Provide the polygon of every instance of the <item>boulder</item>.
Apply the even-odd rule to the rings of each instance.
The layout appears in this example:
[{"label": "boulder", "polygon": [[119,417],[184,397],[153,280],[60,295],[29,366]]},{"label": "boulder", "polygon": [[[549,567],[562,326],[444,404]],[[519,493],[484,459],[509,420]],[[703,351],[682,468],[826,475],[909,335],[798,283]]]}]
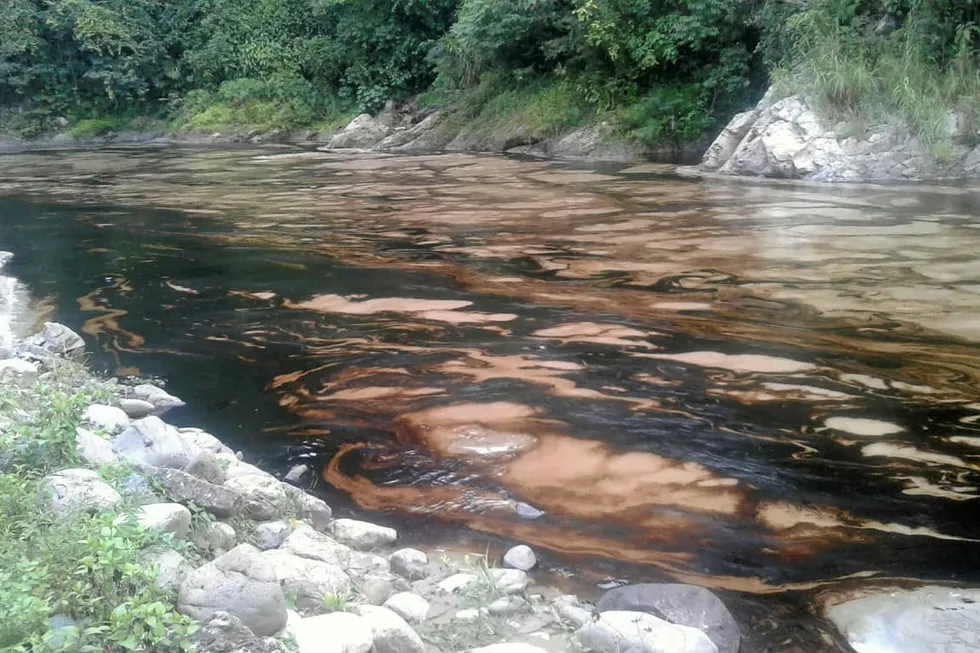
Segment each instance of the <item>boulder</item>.
[{"label": "boulder", "polygon": [[338,566],[346,570],[350,565],[351,552],[350,548],[300,522],[285,539],[279,548],[285,552]]},{"label": "boulder", "polygon": [[750,110],[734,116],[705,152],[701,163],[702,167],[708,170],[717,170],[729,160],[758,118],[759,110]]},{"label": "boulder", "polygon": [[370,623],[364,618],[358,615],[344,612],[336,612],[302,619],[293,627],[292,632],[299,653],[368,653],[374,645],[372,629]]},{"label": "boulder", "polygon": [[213,484],[179,470],[162,468],[144,468],[145,473],[157,480],[165,489],[171,498],[182,503],[192,502],[201,508],[220,518],[233,517],[239,509],[242,499],[238,493],[230,488]]},{"label": "boulder", "polygon": [[266,550],[279,548],[293,531],[293,527],[288,523],[284,521],[275,521],[260,524],[256,526],[253,536],[256,546],[262,550]]},{"label": "boulder", "polygon": [[391,571],[407,579],[412,580],[424,578],[427,574],[428,556],[423,552],[415,549],[405,548],[394,552],[389,557],[389,562]]},{"label": "boulder", "polygon": [[218,611],[224,611],[236,616],[254,633],[259,636],[271,635],[284,627],[286,623],[286,610],[285,599],[273,565],[253,547],[247,544],[242,544],[191,573],[180,585],[178,596],[177,607],[180,612],[200,621],[210,621]]},{"label": "boulder", "polygon": [[152,415],[156,407],[151,402],[133,398],[122,398],[117,402],[120,409],[131,419],[139,419]]},{"label": "boulder", "polygon": [[287,492],[292,497],[294,510],[300,519],[308,519],[316,530],[323,532],[328,532],[332,521],[332,510],[323,500],[284,484]]},{"label": "boulder", "polygon": [[432,113],[416,124],[403,129],[397,129],[378,144],[377,149],[398,152],[415,152],[432,151],[442,148],[449,139],[445,135],[438,133],[437,128],[441,121],[441,115],[438,111]]},{"label": "boulder", "polygon": [[707,636],[699,630],[685,626],[673,624],[646,613],[626,611],[609,611],[601,614],[599,618],[584,625],[575,632],[575,639],[587,650],[596,653],[621,653],[627,651],[634,653],[717,653],[717,648]]},{"label": "boulder", "polygon": [[351,591],[352,583],[350,579],[339,566],[291,554],[281,550],[266,550],[260,555],[273,567],[285,594],[293,598],[297,609],[304,614],[315,614],[323,611],[325,595],[344,595]]},{"label": "boulder", "polygon": [[334,136],[327,145],[327,149],[369,149],[379,144],[388,133],[388,129],[368,114],[361,114],[356,117],[339,133]]},{"label": "boulder", "polygon": [[193,567],[180,553],[173,549],[164,549],[147,553],[143,559],[145,564],[156,569],[157,576],[156,585],[161,589],[169,591],[176,590],[187,576],[193,571]]},{"label": "boulder", "polygon": [[217,437],[201,429],[193,427],[185,427],[178,430],[184,439],[203,450],[209,451],[215,454],[234,454],[231,448],[222,443]]},{"label": "boulder", "polygon": [[339,519],[332,522],[330,529],[332,533],[339,541],[359,550],[368,550],[389,545],[395,542],[397,538],[397,532],[393,529],[362,521],[350,519]]},{"label": "boulder", "polygon": [[557,613],[562,620],[577,629],[584,626],[593,620],[594,614],[593,612],[577,605],[567,604],[560,604],[555,606]]},{"label": "boulder", "polygon": [[373,653],[424,653],[425,647],[420,637],[404,619],[394,612],[386,608],[372,605],[359,605],[354,608],[355,613],[366,619],[371,629],[374,646]]},{"label": "boulder", "polygon": [[159,416],[174,408],[182,407],[186,405],[182,400],[168,393],[160,387],[149,384],[141,384],[132,388],[130,392],[130,398],[141,400],[149,403],[153,405],[153,415]]},{"label": "boulder", "polygon": [[351,551],[348,572],[351,576],[362,580],[371,575],[382,573],[387,574],[390,570],[388,560],[384,557],[369,553],[357,551]]},{"label": "boulder", "polygon": [[292,508],[292,503],[281,482],[271,477],[249,475],[229,479],[224,483],[225,487],[234,490],[243,497],[243,510],[249,517],[257,521],[262,521],[279,518],[290,513]]},{"label": "boulder", "polygon": [[531,570],[537,563],[536,557],[532,549],[525,545],[518,545],[508,550],[503,557],[503,562],[504,566],[527,572]]},{"label": "boulder", "polygon": [[195,634],[194,639],[196,650],[202,653],[286,653],[287,649],[284,644],[270,637],[259,638],[238,618],[230,613],[219,611]]},{"label": "boulder", "polygon": [[55,515],[63,516],[78,511],[94,512],[114,508],[122,502],[120,494],[100,477],[96,472],[86,469],[67,469],[42,478],[39,488]]},{"label": "boulder", "polygon": [[274,476],[255,466],[240,460],[235,454],[227,452],[222,452],[215,455],[225,468],[226,479],[238,478],[246,476],[259,476],[271,479],[276,480]]},{"label": "boulder", "polygon": [[390,574],[381,573],[367,575],[360,585],[360,592],[366,603],[371,605],[380,606],[398,591],[396,584],[396,578]]},{"label": "boulder", "polygon": [[430,608],[430,604],[426,599],[419,595],[411,592],[400,592],[390,597],[384,602],[383,606],[399,615],[402,619],[411,624],[421,624],[426,618]]},{"label": "boulder", "polygon": [[210,551],[219,551],[223,553],[232,549],[237,544],[237,534],[234,528],[229,524],[222,522],[212,522],[202,528],[197,530],[192,534],[191,539],[199,548]]},{"label": "boulder", "polygon": [[740,632],[737,622],[719,598],[707,589],[691,585],[666,583],[662,584],[644,584],[621,587],[609,591],[597,603],[598,612],[620,611],[647,612],[672,623],[695,628],[707,634],[717,647],[720,653],[737,653],[740,645]]},{"label": "boulder", "polygon": [[[225,483],[227,479],[223,465],[214,452],[206,449],[201,449],[197,453],[183,470],[185,472],[214,484],[221,485]],[[181,437],[187,437],[182,432]]]},{"label": "boulder", "polygon": [[925,586],[910,590],[897,590],[879,593],[834,605],[827,611],[827,615],[855,651],[863,653],[955,653],[980,650],[980,589]]},{"label": "boulder", "polygon": [[191,512],[183,505],[172,503],[156,503],[140,506],[137,512],[137,521],[140,526],[151,531],[161,533],[171,533],[175,539],[180,540],[185,539],[191,520]]},{"label": "boulder", "polygon": [[177,469],[182,471],[197,456],[200,450],[183,439],[177,429],[165,423],[157,417],[151,416],[133,422],[113,440],[113,448],[122,457],[133,464]]},{"label": "boulder", "polygon": [[112,464],[118,461],[118,455],[114,452],[110,441],[82,427],[76,427],[76,450],[81,461],[96,467]]},{"label": "boulder", "polygon": [[82,418],[82,422],[109,435],[116,435],[128,427],[131,421],[124,411],[116,407],[99,404],[92,404],[87,407],[83,413]]},{"label": "boulder", "polygon": [[30,386],[37,380],[39,372],[37,367],[33,364],[25,360],[12,358],[10,359],[0,360],[0,386],[9,385],[16,385],[22,387],[26,387]]},{"label": "boulder", "polygon": [[42,331],[27,339],[24,344],[42,349],[52,354],[72,359],[80,357],[84,352],[85,344],[83,339],[76,333],[69,328],[59,323],[45,322]]}]

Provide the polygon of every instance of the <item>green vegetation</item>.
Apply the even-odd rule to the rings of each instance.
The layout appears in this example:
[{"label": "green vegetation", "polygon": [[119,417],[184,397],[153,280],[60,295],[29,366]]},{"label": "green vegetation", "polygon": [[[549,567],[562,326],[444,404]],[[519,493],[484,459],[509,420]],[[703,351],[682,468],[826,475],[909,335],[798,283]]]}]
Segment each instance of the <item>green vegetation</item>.
[{"label": "green vegetation", "polygon": [[[132,509],[112,514],[56,516],[47,509],[40,482],[45,474],[78,465],[74,433],[83,407],[92,401],[110,399],[114,387],[91,380],[79,366],[65,362],[31,388],[3,387],[0,391],[0,545],[0,651],[45,653],[189,650],[189,638],[196,626],[174,611],[165,593],[156,587],[156,571],[143,562],[146,552],[156,547],[181,548],[169,535],[154,534],[138,527]],[[106,481],[117,482],[130,472],[119,467],[105,470]],[[49,629],[52,617],[69,618],[74,625]]]},{"label": "green vegetation", "polygon": [[830,116],[857,126],[885,120],[903,120],[932,144],[949,137],[951,120],[974,121],[980,104],[977,53],[980,36],[980,3],[965,0],[174,0],[8,0],[0,17],[0,120],[9,130],[29,138],[54,131],[65,118],[73,135],[100,136],[135,128],[137,116],[168,122],[171,129],[205,131],[329,130],[361,111],[377,111],[390,99],[401,101],[422,93],[421,105],[442,105],[459,125],[494,126],[502,143],[533,141],[591,121],[611,119],[626,137],[650,146],[696,141],[757,99],[771,79],[781,93],[806,93]]}]

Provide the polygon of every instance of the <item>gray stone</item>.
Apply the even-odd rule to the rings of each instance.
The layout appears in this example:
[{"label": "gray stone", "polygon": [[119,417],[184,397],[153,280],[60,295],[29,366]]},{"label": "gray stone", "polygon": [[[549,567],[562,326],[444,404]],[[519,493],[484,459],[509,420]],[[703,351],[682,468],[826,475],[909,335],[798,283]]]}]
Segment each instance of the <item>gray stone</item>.
[{"label": "gray stone", "polygon": [[515,569],[491,569],[490,573],[497,591],[503,594],[513,594],[522,592],[527,588],[529,581],[527,574],[523,571]]},{"label": "gray stone", "polygon": [[203,625],[201,629],[195,634],[194,639],[196,650],[202,653],[286,653],[287,649],[284,644],[272,638],[266,637],[259,638],[237,617],[226,612],[220,611],[214,614],[209,622]]},{"label": "gray stone", "polygon": [[113,450],[111,442],[88,430],[81,427],[76,427],[76,449],[79,457],[83,462],[96,467],[112,464],[118,461],[118,456]]},{"label": "gray stone", "polygon": [[364,618],[358,615],[344,612],[333,613],[301,619],[291,630],[299,653],[368,653],[374,645],[373,633],[370,623]]},{"label": "gray stone", "polygon": [[182,503],[192,502],[201,508],[220,518],[234,517],[243,499],[237,492],[230,488],[213,484],[181,471],[175,469],[155,468],[144,468],[144,472],[158,481],[165,489],[171,498]]},{"label": "gray stone", "polygon": [[426,618],[430,609],[430,605],[428,601],[420,595],[410,592],[401,592],[391,596],[384,602],[383,607],[387,608],[397,614],[410,624],[421,624]]},{"label": "gray stone", "polygon": [[76,333],[69,328],[59,323],[45,322],[42,331],[27,339],[24,343],[30,346],[38,347],[52,354],[72,359],[80,357],[84,352],[85,344],[83,339]]},{"label": "gray stone", "polygon": [[327,146],[328,149],[367,149],[372,148],[380,143],[388,133],[388,129],[368,114],[361,114],[356,117],[339,133],[331,139]]},{"label": "gray stone", "polygon": [[156,503],[141,506],[137,512],[137,520],[140,526],[151,531],[161,533],[169,533],[173,535],[174,539],[181,540],[185,538],[191,522],[191,512],[183,505],[172,503]]},{"label": "gray stone", "polygon": [[453,617],[454,621],[466,622],[475,621],[487,613],[486,609],[470,608],[458,610]]},{"label": "gray stone", "polygon": [[156,583],[157,587],[168,591],[177,589],[187,576],[193,571],[193,567],[180,553],[173,549],[164,549],[146,554],[144,561],[147,565],[155,568],[157,574]]},{"label": "gray stone", "polygon": [[372,633],[374,653],[423,653],[425,649],[424,645],[420,637],[404,619],[394,612],[386,608],[372,605],[355,606],[354,611],[368,621]]},{"label": "gray stone", "polygon": [[389,574],[370,574],[363,581],[360,587],[360,591],[366,603],[377,606],[384,604],[390,597],[397,593],[395,578]]},{"label": "gray stone", "polygon": [[147,401],[133,398],[122,398],[117,402],[120,409],[131,419],[140,419],[149,416],[154,412],[155,408],[153,404]]},{"label": "gray stone", "polygon": [[350,519],[339,519],[333,521],[330,527],[331,533],[340,541],[358,550],[368,550],[389,545],[395,542],[397,538],[397,532],[393,529],[362,521]]},{"label": "gray stone", "polygon": [[[212,483],[219,485],[225,484],[227,478],[223,466],[214,452],[206,449],[201,449],[192,459],[183,470],[185,472]],[[180,434],[185,438],[184,434]]]},{"label": "gray stone", "polygon": [[706,151],[702,160],[702,166],[708,170],[716,170],[729,160],[758,118],[760,112],[752,110],[734,116]]},{"label": "gray stone", "polygon": [[350,568],[351,551],[349,547],[338,542],[332,538],[315,530],[309,526],[301,523],[286,537],[280,547],[283,551],[311,559],[333,564],[345,569]]},{"label": "gray stone", "polygon": [[228,479],[224,485],[240,494],[243,498],[243,509],[250,518],[259,521],[274,519],[287,515],[291,512],[292,504],[281,482],[273,478],[254,475],[250,475]]},{"label": "gray stone", "polygon": [[405,548],[394,552],[389,557],[390,568],[392,572],[410,580],[420,579],[426,577],[427,573],[428,557],[424,552],[410,548]]},{"label": "gray stone", "polygon": [[254,633],[259,636],[271,635],[284,627],[286,623],[286,610],[285,599],[273,566],[252,546],[243,544],[196,570],[181,583],[178,596],[177,607],[180,612],[200,621],[210,621],[218,611],[225,611],[239,618]]},{"label": "gray stone", "polygon": [[124,411],[116,407],[99,404],[92,404],[87,407],[82,416],[82,422],[109,435],[116,435],[128,427],[131,421]]},{"label": "gray stone", "polygon": [[387,558],[373,554],[357,551],[351,551],[349,564],[347,569],[349,574],[354,578],[362,582],[369,576],[379,574],[386,574],[391,570]]},{"label": "gray stone", "polygon": [[740,631],[735,619],[721,601],[707,589],[697,586],[681,584],[641,584],[612,589],[602,597],[597,605],[598,612],[617,611],[649,612],[672,623],[695,628],[707,634],[721,653],[737,653],[740,645]]},{"label": "gray stone", "polygon": [[536,557],[532,549],[525,545],[518,545],[508,550],[503,557],[503,563],[505,566],[527,572],[531,570],[537,563]]},{"label": "gray stone", "polygon": [[344,595],[350,592],[353,586],[350,579],[339,566],[299,556],[280,550],[268,550],[261,553],[262,557],[272,565],[285,593],[293,598],[297,609],[302,614],[315,614],[323,611],[323,599],[329,595]]},{"label": "gray stone", "polygon": [[555,606],[559,616],[564,621],[570,624],[577,629],[582,627],[593,620],[594,613],[591,611],[576,605],[566,604],[560,604]]},{"label": "gray stone", "polygon": [[436,587],[442,592],[453,593],[464,591],[479,584],[481,578],[475,574],[467,573],[457,573],[446,578],[439,582]]},{"label": "gray stone", "polygon": [[547,653],[546,649],[526,643],[517,642],[513,643],[499,643],[484,647],[469,650],[465,653]]},{"label": "gray stone", "polygon": [[210,551],[216,551],[225,552],[230,550],[237,544],[237,534],[234,528],[229,524],[222,522],[212,522],[192,534],[191,539],[198,547]]},{"label": "gray stone", "polygon": [[256,526],[253,537],[259,549],[266,550],[279,548],[294,529],[290,524],[284,521],[275,521],[260,524]]},{"label": "gray stone", "polygon": [[270,479],[276,480],[274,476],[255,466],[242,461],[240,454],[236,454],[227,452],[220,452],[215,455],[225,469],[226,478],[229,480],[249,476],[258,476]]},{"label": "gray stone", "polygon": [[137,465],[145,464],[155,467],[164,467],[182,470],[199,454],[200,450],[183,439],[178,431],[155,416],[151,416],[133,422],[120,434],[114,439],[113,446],[115,451],[126,460]]},{"label": "gray stone", "polygon": [[717,653],[718,649],[704,633],[694,628],[673,624],[646,613],[626,611],[609,611],[601,614],[599,618],[591,621],[577,630],[575,634],[576,640],[586,649],[595,653],[622,653],[628,651],[632,653]]},{"label": "gray stone", "polygon": [[517,613],[528,607],[528,603],[523,598],[516,596],[506,596],[495,600],[487,606],[488,611],[491,615],[498,616],[509,616]]},{"label": "gray stone", "polygon": [[980,589],[955,588],[935,586],[926,586],[910,590],[898,589],[840,603],[831,607],[826,614],[840,631],[854,650],[860,653],[963,653],[980,650]]},{"label": "gray stone", "polygon": [[12,359],[0,360],[0,386],[9,385],[14,385],[22,387],[27,387],[33,384],[37,380],[39,372],[35,365],[27,361],[16,358]]},{"label": "gray stone", "polygon": [[131,388],[130,397],[148,402],[154,406],[153,415],[159,416],[174,408],[182,407],[186,405],[182,400],[168,393],[160,387],[149,384],[141,384]]},{"label": "gray stone", "polygon": [[49,475],[40,482],[40,490],[54,514],[62,516],[79,511],[92,512],[114,508],[122,502],[122,498],[117,491],[100,478],[96,472],[86,469],[68,469]]},{"label": "gray stone", "polygon": [[298,483],[308,471],[309,469],[307,465],[303,464],[299,464],[290,468],[290,470],[284,475],[284,481],[291,483]]},{"label": "gray stone", "polygon": [[283,484],[293,501],[293,506],[298,517],[302,519],[308,519],[316,530],[322,532],[328,532],[332,521],[332,509],[322,500],[290,486]]}]

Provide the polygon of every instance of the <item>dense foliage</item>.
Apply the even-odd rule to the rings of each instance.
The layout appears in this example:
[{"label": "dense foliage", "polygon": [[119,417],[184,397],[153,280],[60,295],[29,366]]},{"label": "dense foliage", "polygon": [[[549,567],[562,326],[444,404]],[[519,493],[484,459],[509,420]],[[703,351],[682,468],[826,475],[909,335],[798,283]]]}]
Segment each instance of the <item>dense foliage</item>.
[{"label": "dense foliage", "polygon": [[813,91],[829,105],[848,112],[868,103],[921,124],[915,105],[941,99],[945,106],[969,104],[964,98],[974,91],[980,3],[975,0],[6,0],[0,19],[0,105],[24,107],[28,116],[65,116],[72,120],[133,112],[178,118],[181,126],[204,129],[237,123],[264,129],[316,125],[359,110],[377,110],[389,99],[404,99],[429,89],[443,102],[490,101],[503,92],[537,102],[537,92],[548,94],[546,105],[564,97],[561,123],[615,110],[622,125],[644,142],[694,139],[760,96],[773,72],[785,90]]}]

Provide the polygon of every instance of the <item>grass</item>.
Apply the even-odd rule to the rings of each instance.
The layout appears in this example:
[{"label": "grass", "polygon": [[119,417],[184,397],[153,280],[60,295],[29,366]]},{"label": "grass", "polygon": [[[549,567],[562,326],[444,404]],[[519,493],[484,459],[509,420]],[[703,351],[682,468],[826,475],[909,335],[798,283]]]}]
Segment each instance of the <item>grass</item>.
[{"label": "grass", "polygon": [[[154,548],[180,546],[171,536],[148,532],[137,525],[133,511],[56,516],[48,509],[41,482],[45,475],[61,469],[79,466],[74,434],[84,407],[93,401],[110,401],[118,391],[115,387],[92,378],[78,364],[63,362],[29,388],[0,387],[0,552],[0,650],[13,652],[64,653],[71,651],[94,651],[113,653],[129,650],[179,651],[190,649],[189,637],[195,628],[191,621],[175,612],[166,593],[155,586],[156,571],[142,562],[146,553]],[[58,632],[49,631],[49,620],[56,615],[68,616],[76,625]],[[121,479],[125,469],[105,470],[109,480]]]},{"label": "grass", "polygon": [[[914,15],[909,16],[903,26],[886,39],[870,34],[868,25],[858,20],[844,20],[833,12],[830,4],[817,4],[814,8],[796,15],[789,24],[796,39],[792,60],[773,72],[773,84],[782,96],[799,93],[813,100],[821,113],[835,121],[850,124],[882,124],[898,122],[906,125],[938,157],[951,156],[951,147],[957,136],[966,138],[965,144],[973,144],[980,116],[980,68],[977,64],[977,54],[970,45],[972,38],[960,39],[955,55],[943,57],[923,25]],[[951,122],[961,121],[964,128],[958,131]]]}]

